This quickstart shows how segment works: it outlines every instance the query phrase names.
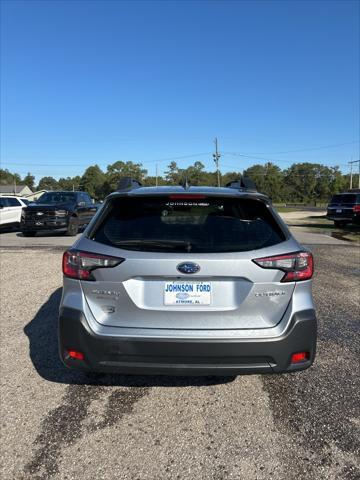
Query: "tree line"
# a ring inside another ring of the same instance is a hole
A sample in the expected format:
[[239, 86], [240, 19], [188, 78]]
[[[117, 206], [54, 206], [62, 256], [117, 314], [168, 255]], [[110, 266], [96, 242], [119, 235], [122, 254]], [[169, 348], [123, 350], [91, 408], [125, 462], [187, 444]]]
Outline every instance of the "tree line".
[[[107, 166], [106, 172], [97, 165], [88, 166], [82, 175], [71, 177], [62, 177], [57, 180], [51, 176], [42, 177], [36, 186], [35, 177], [29, 172], [23, 179], [18, 173], [13, 173], [6, 169], [0, 169], [0, 184], [26, 184], [33, 190], [80, 190], [87, 191], [95, 200], [100, 200], [116, 189], [119, 178], [123, 176], [130, 176], [142, 182], [143, 186], [166, 185], [177, 185], [186, 175], [191, 185], [202, 185], [217, 186], [217, 171], [206, 171], [203, 162], [197, 161], [186, 168], [180, 168], [174, 160], [170, 163], [162, 176], [149, 176], [141, 163], [118, 161]], [[338, 166], [330, 167], [316, 163], [295, 163], [288, 168], [282, 169], [273, 163], [269, 162], [265, 164], [256, 164], [244, 170], [242, 174], [252, 179], [260, 192], [267, 194], [273, 202], [296, 203], [307, 203], [326, 202], [334, 194], [346, 190], [349, 185], [349, 175], [343, 175]], [[239, 178], [240, 172], [232, 171], [221, 174], [221, 186], [225, 186], [229, 182]]]

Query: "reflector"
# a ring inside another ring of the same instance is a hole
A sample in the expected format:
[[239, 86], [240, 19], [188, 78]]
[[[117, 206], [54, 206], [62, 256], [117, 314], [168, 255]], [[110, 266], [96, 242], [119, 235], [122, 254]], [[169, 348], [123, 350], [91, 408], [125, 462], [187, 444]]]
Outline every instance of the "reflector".
[[298, 352], [291, 355], [291, 363], [298, 363], [306, 361], [309, 359], [309, 352]]
[[84, 354], [81, 352], [74, 350], [68, 350], [67, 354], [68, 352], [69, 357], [79, 360], [84, 360]]

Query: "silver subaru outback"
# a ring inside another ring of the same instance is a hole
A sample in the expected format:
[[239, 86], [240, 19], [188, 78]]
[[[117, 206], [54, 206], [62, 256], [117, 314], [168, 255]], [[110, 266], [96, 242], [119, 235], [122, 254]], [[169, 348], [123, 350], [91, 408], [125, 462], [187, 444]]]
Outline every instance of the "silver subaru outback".
[[234, 183], [227, 188], [181, 186], [145, 188], [131, 180], [109, 196], [84, 233], [63, 256], [64, 285], [59, 317], [59, 347], [61, 359], [67, 367], [89, 371], [135, 374], [232, 375], [251, 372], [276, 373], [307, 369], [313, 363], [316, 349], [317, 324], [312, 296], [313, 257], [292, 236], [265, 196]]

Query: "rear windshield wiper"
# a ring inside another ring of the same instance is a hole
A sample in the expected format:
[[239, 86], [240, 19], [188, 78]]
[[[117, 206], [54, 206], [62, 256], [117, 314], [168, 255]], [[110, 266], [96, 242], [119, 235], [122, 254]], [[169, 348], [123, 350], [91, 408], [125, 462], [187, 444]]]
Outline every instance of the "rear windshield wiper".
[[163, 247], [170, 248], [183, 247], [189, 253], [192, 249], [192, 245], [189, 241], [173, 240], [172, 239], [166, 240], [156, 240], [138, 239], [129, 240], [117, 241], [116, 245], [121, 247], [132, 246], [142, 246]]

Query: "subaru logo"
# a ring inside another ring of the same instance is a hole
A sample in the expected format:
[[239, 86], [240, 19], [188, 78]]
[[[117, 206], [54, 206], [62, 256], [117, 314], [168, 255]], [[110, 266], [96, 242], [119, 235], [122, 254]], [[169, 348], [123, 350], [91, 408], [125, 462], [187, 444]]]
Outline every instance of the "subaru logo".
[[177, 270], [182, 273], [187, 274], [192, 274], [196, 273], [200, 271], [200, 267], [198, 264], [190, 262], [186, 262], [182, 263], [177, 266]]

